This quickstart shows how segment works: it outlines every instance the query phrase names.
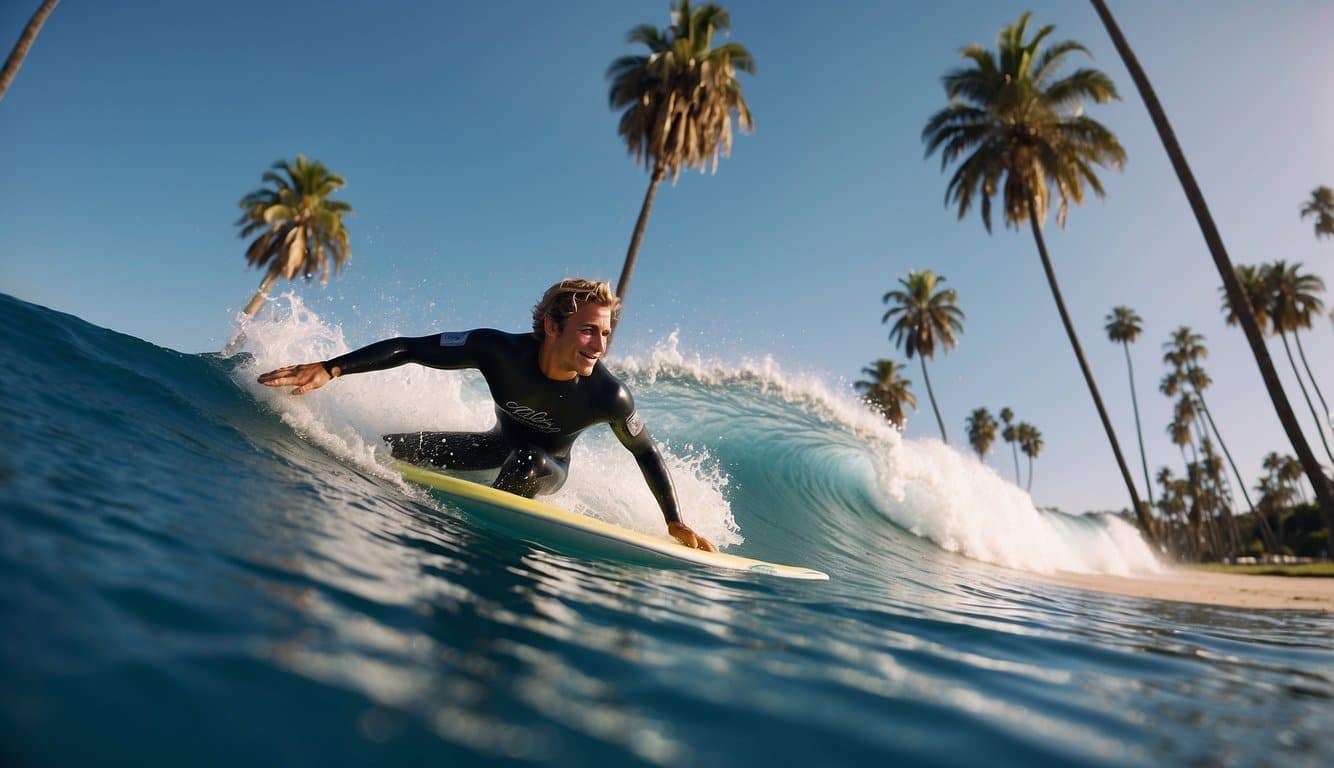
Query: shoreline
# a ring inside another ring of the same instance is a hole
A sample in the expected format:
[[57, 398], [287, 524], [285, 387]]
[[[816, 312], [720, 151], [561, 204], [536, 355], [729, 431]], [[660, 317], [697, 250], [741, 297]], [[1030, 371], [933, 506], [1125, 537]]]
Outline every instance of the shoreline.
[[1061, 586], [1130, 597], [1251, 609], [1274, 609], [1334, 613], [1334, 579], [1324, 577], [1230, 574], [1169, 567], [1163, 573], [1128, 576], [1060, 572], [1053, 574], [1034, 574], [1036, 578]]

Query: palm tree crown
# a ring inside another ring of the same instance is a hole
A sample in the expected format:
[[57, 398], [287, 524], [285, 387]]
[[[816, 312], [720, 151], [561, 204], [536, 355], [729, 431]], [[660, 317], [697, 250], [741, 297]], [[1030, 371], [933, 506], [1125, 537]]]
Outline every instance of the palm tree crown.
[[911, 359], [915, 354], [931, 360], [938, 347], [943, 351], [958, 345], [958, 335], [962, 333], [963, 312], [956, 304], [958, 298], [956, 290], [939, 287], [947, 280], [930, 270], [910, 271], [906, 278], [900, 278], [899, 282], [902, 288], [887, 292], [881, 300], [890, 307], [882, 317], [882, 324], [894, 320], [890, 334], [891, 341], [904, 348], [905, 354]]
[[915, 409], [917, 405], [916, 399], [910, 390], [911, 381], [902, 377], [903, 366], [895, 361], [884, 359], [878, 359], [870, 366], [864, 367], [861, 372], [870, 378], [855, 382], [854, 387], [867, 403], [881, 410], [885, 417], [901, 430], [906, 420], [905, 404]]
[[1303, 219], [1309, 216], [1314, 217], [1314, 231], [1317, 238], [1328, 236], [1334, 237], [1334, 190], [1327, 186], [1320, 186], [1311, 192], [1311, 199], [1302, 206], [1301, 215]]
[[969, 442], [980, 458], [984, 458], [997, 436], [997, 423], [987, 408], [977, 408], [967, 417], [966, 425]]
[[729, 32], [731, 25], [730, 13], [719, 5], [707, 4], [692, 8], [688, 0], [681, 0], [672, 11], [672, 23], [662, 30], [647, 24], [636, 26], [628, 34], [628, 42], [647, 46], [649, 55], [624, 56], [615, 60], [608, 69], [610, 107], [623, 111], [618, 130], [631, 155], [651, 169], [663, 168], [676, 180], [682, 168], [716, 169], [720, 156], [730, 155], [733, 116], [743, 132], [753, 129], [752, 117], [736, 75], [737, 71], [755, 74], [755, 60], [744, 47], [733, 41], [714, 47], [714, 32]]
[[300, 274], [309, 279], [317, 275], [326, 283], [329, 276], [331, 260], [335, 272], [340, 270], [350, 255], [349, 237], [342, 218], [353, 211], [347, 203], [330, 199], [330, 195], [346, 183], [342, 177], [329, 171], [323, 164], [298, 156], [296, 163], [278, 162], [261, 177], [269, 186], [254, 191], [244, 197], [238, 205], [245, 211], [235, 224], [242, 228], [239, 235], [243, 239], [257, 234], [246, 252], [248, 264], [288, 279]]
[[1105, 318], [1105, 329], [1110, 340], [1115, 343], [1134, 343], [1141, 334], [1142, 330], [1142, 318], [1131, 308], [1124, 306], [1116, 306]]
[[1301, 264], [1290, 264], [1281, 260], [1270, 265], [1266, 271], [1271, 305], [1271, 320], [1276, 330], [1291, 332], [1312, 327], [1312, 316], [1323, 314], [1323, 303], [1317, 295], [1326, 289], [1320, 276], [1301, 272]]
[[[1270, 285], [1267, 272], [1269, 266], [1237, 265], [1235, 272], [1243, 292], [1248, 300], [1257, 324], [1262, 334], [1268, 333], [1267, 325], [1271, 317], [1271, 304]], [[1239, 323], [1239, 316], [1226, 289], [1223, 285], [1220, 290], [1225, 321], [1230, 327]]]
[[1099, 122], [1082, 114], [1084, 100], [1102, 103], [1119, 98], [1111, 80], [1097, 69], [1081, 68], [1061, 77], [1061, 66], [1070, 53], [1089, 53], [1084, 46], [1074, 41], [1061, 41], [1039, 50], [1055, 27], [1045, 26], [1025, 42], [1029, 13], [1025, 13], [1016, 23], [1001, 29], [996, 53], [974, 44], [960, 52], [972, 65], [949, 72], [942, 80], [951, 103], [932, 117], [922, 131], [928, 157], [939, 148], [943, 169], [958, 158], [963, 159], [946, 188], [946, 203], [957, 205], [959, 219], [963, 219], [977, 196], [984, 225], [990, 231], [992, 196], [1001, 192], [1006, 224], [1019, 227], [1028, 217], [1031, 200], [1038, 221], [1045, 220], [1053, 186], [1059, 200], [1058, 221], [1064, 223], [1069, 201], [1082, 202], [1086, 185], [1100, 197], [1105, 192], [1092, 167], [1106, 165], [1121, 168], [1126, 154], [1114, 135]]

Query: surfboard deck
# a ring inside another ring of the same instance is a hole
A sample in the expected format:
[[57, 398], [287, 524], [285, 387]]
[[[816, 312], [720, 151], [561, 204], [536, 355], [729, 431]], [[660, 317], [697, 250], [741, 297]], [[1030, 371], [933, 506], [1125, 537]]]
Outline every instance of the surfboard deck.
[[530, 499], [402, 461], [395, 461], [392, 467], [406, 479], [453, 498], [469, 502], [464, 512], [476, 513], [483, 523], [534, 543], [622, 561], [665, 567], [705, 566], [793, 579], [828, 580], [828, 575], [815, 569], [774, 563], [721, 552], [713, 553], [687, 547], [666, 536], [654, 536], [575, 513], [542, 501]]

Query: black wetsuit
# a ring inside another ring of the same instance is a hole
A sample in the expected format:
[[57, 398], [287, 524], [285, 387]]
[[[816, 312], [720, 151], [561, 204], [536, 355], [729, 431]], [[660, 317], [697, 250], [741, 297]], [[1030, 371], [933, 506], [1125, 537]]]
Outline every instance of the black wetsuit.
[[563, 485], [568, 471], [571, 445], [586, 427], [607, 422], [620, 442], [632, 452], [668, 523], [680, 521], [672, 481], [627, 388], [598, 361], [591, 374], [566, 381], [551, 380], [539, 369], [540, 342], [531, 334], [513, 334], [487, 328], [469, 331], [381, 341], [325, 362], [326, 369], [340, 368], [340, 375], [388, 369], [410, 362], [441, 369], [478, 368], [485, 379], [496, 404], [497, 424], [489, 433], [425, 432], [385, 435], [394, 456], [405, 461], [461, 470], [501, 468], [494, 487], [528, 497], [555, 492]]

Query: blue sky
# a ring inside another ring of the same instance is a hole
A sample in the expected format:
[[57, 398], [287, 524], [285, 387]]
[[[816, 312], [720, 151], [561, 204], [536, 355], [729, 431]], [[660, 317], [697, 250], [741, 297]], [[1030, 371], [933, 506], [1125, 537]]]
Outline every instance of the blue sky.
[[[615, 280], [648, 178], [623, 152], [602, 73], [634, 24], [667, 22], [667, 2], [440, 4], [402, 2], [164, 3], [64, 1], [53, 14], [0, 109], [0, 290], [181, 351], [214, 350], [261, 276], [244, 268], [244, 244], [235, 238], [236, 203], [272, 161], [305, 152], [347, 177], [354, 257], [339, 281], [305, 289], [318, 311], [344, 326], [352, 343], [370, 342], [389, 330], [413, 333], [483, 324], [517, 329], [542, 288], [571, 273]], [[1130, 304], [1146, 319], [1146, 334], [1134, 351], [1151, 466], [1180, 463], [1164, 432], [1171, 404], [1156, 392], [1161, 341], [1183, 322], [1207, 335], [1212, 408], [1251, 484], [1263, 454], [1285, 443], [1242, 335], [1221, 322], [1214, 267], [1141, 103], [1090, 7], [1079, 2], [922, 4], [730, 2], [735, 38], [754, 53], [760, 72], [742, 83], [758, 124], [713, 177], [690, 173], [658, 195], [617, 347], [634, 352], [679, 329], [684, 349], [727, 359], [771, 355], [787, 368], [850, 381], [874, 357], [902, 358], [886, 341], [880, 298], [908, 269], [935, 269], [957, 289], [968, 319], [960, 347], [932, 364], [932, 378], [952, 439], [964, 441], [963, 418], [973, 407], [1010, 405], [1046, 435], [1033, 492], [1038, 502], [1074, 510], [1125, 506], [1125, 492], [1048, 292], [1030, 234], [959, 221], [941, 204], [946, 178], [922, 152], [920, 127], [945, 101], [939, 80], [967, 42], [986, 43], [1024, 10], [1084, 44], [1121, 89], [1125, 101], [1089, 111], [1118, 134], [1130, 157], [1125, 172], [1104, 174], [1108, 197], [1073, 210], [1066, 230], [1048, 229], [1049, 246], [1069, 305], [1125, 447], [1136, 455], [1123, 357], [1102, 332], [1102, 318], [1115, 304]], [[1167, 108], [1236, 263], [1288, 258], [1334, 283], [1334, 241], [1316, 241], [1297, 209], [1316, 184], [1334, 185], [1334, 93], [1327, 68], [1334, 6], [1318, 2], [1112, 3]], [[1318, 377], [1334, 391], [1334, 333], [1326, 321], [1304, 340]], [[0, 39], [9, 46], [37, 2], [0, 5]], [[934, 419], [923, 409], [908, 425], [909, 436], [935, 436]], [[1289, 373], [1290, 394], [1307, 429], [1312, 424]], [[1008, 476], [1010, 458], [1000, 451], [990, 461]], [[908, 373], [927, 408], [915, 361]]]

